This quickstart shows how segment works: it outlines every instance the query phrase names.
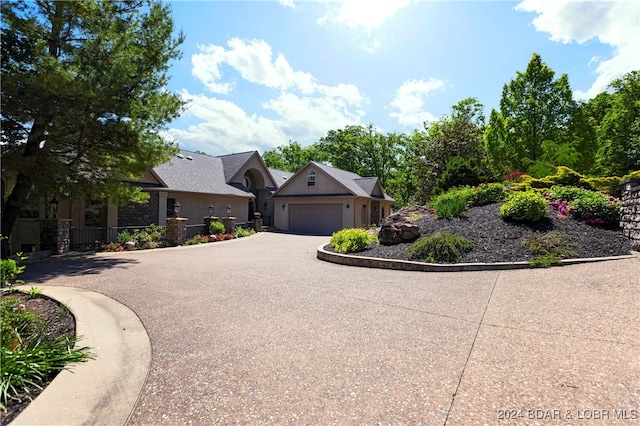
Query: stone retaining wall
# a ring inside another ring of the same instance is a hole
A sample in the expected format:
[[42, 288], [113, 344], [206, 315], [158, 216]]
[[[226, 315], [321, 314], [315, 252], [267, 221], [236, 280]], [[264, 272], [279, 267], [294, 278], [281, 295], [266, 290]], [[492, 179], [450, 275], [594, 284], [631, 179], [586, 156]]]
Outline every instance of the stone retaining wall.
[[621, 220], [620, 224], [624, 235], [631, 239], [631, 243], [632, 249], [640, 251], [640, 179], [629, 179], [622, 182], [622, 199]]

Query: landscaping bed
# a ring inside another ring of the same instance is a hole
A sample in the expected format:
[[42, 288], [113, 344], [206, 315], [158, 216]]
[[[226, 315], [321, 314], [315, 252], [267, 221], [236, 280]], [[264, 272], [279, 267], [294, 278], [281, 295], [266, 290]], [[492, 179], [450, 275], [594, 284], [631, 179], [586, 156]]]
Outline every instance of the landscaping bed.
[[[617, 227], [592, 225], [566, 216], [560, 218], [556, 209], [550, 207], [546, 218], [533, 222], [519, 222], [503, 220], [498, 212], [502, 203], [495, 203], [471, 208], [465, 212], [465, 217], [459, 218], [439, 219], [425, 207], [412, 208], [412, 223], [419, 227], [421, 236], [429, 235], [437, 231], [447, 231], [453, 234], [465, 237], [476, 245], [472, 250], [462, 253], [460, 263], [484, 263], [530, 261], [534, 258], [525, 242], [533, 236], [540, 236], [551, 231], [556, 231], [563, 235], [565, 242], [572, 246], [573, 254], [565, 257], [570, 258], [584, 258], [626, 255], [630, 254], [630, 242]], [[350, 255], [402, 260], [415, 260], [408, 257], [406, 251], [409, 243], [384, 246], [374, 242], [365, 250]], [[335, 251], [328, 245], [324, 248], [329, 251]]]
[[[0, 297], [0, 301], [5, 301], [9, 298], [16, 298], [19, 304], [18, 310], [34, 314], [38, 317], [38, 324], [42, 324], [43, 329], [36, 331], [49, 340], [61, 338], [68, 338], [71, 342], [75, 341], [76, 325], [74, 315], [64, 306], [50, 298], [40, 294], [32, 295], [17, 291], [3, 291]], [[17, 417], [29, 404], [31, 400], [38, 396], [57, 374], [60, 370], [55, 370], [48, 373], [43, 381], [37, 380], [38, 386], [25, 385], [25, 387], [18, 385], [19, 393], [6, 401], [6, 410], [0, 410], [0, 424], [7, 424]], [[3, 332], [2, 340], [9, 339], [8, 333]], [[9, 342], [3, 340], [3, 345]], [[23, 339], [28, 338], [22, 335]]]

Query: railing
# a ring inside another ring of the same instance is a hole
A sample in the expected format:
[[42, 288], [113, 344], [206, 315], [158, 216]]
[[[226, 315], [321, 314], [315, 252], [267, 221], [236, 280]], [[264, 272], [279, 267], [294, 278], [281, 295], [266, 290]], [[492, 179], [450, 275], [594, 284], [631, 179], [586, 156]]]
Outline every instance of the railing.
[[[107, 227], [76, 228], [72, 227], [70, 231], [70, 250], [87, 249], [94, 249], [99, 248], [103, 245], [112, 242], [116, 242], [120, 233], [126, 230], [132, 233], [145, 229], [148, 226], [129, 226], [125, 227], [117, 227], [105, 228]], [[195, 224], [193, 225], [186, 225], [186, 239], [193, 238], [196, 234], [207, 235], [208, 231], [205, 224]], [[252, 228], [252, 222], [236, 222], [235, 226], [240, 226], [244, 228]], [[167, 236], [163, 234], [162, 239], [164, 240]]]
[[[70, 250], [87, 249], [93, 249], [98, 248], [102, 245], [112, 242], [116, 242], [119, 234], [125, 230], [131, 233], [144, 229], [148, 226], [129, 226], [125, 227], [114, 227], [108, 228], [104, 227], [90, 228], [76, 228], [72, 227], [70, 231]], [[166, 236], [163, 234], [162, 239]]]
[[201, 235], [207, 235], [209, 231], [205, 229], [206, 225], [204, 224], [199, 224], [197, 225], [186, 225], [186, 239], [188, 239], [192, 238], [196, 235], [200, 234]]

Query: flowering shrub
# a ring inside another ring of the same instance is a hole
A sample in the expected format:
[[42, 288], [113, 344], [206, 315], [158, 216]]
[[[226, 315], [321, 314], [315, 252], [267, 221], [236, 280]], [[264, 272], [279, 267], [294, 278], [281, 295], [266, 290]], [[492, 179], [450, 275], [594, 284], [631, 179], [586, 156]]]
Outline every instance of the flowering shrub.
[[122, 244], [115, 242], [109, 242], [111, 243], [101, 245], [100, 249], [103, 251], [110, 252], [120, 252], [125, 250], [124, 246]]
[[563, 218], [570, 216], [591, 225], [606, 224], [613, 225], [617, 225], [619, 221], [621, 204], [620, 200], [616, 198], [597, 191], [586, 190], [571, 186], [559, 187], [555, 186], [546, 193], [546, 197], [550, 200], [550, 205], [558, 211], [558, 217]]
[[572, 213], [575, 218], [591, 225], [603, 224], [618, 225], [620, 218], [621, 201], [614, 197], [593, 191], [585, 191], [583, 195], [570, 203], [569, 206], [573, 209]]
[[163, 236], [165, 232], [165, 228], [157, 225], [152, 224], [148, 227], [142, 230], [136, 230], [132, 235], [133, 240], [137, 242], [138, 247], [143, 249], [156, 248], [160, 246]]
[[570, 206], [567, 205], [566, 201], [553, 201], [549, 204], [558, 211], [557, 217], [561, 219], [565, 219], [571, 214], [574, 212], [574, 208]]
[[369, 234], [365, 229], [352, 228], [350, 229], [344, 229], [334, 232], [330, 240], [330, 244], [337, 253], [351, 253], [365, 250], [369, 244], [377, 238], [375, 235]]
[[186, 245], [192, 245], [206, 243], [210, 242], [208, 236], [200, 235], [198, 234], [193, 237], [185, 242]]
[[234, 235], [230, 233], [225, 233], [223, 236], [223, 240], [229, 240], [234, 239]]
[[512, 193], [504, 204], [500, 208], [500, 216], [505, 219], [520, 221], [534, 221], [542, 219], [546, 216], [548, 208], [547, 202], [540, 193], [532, 191], [526, 191], [524, 192], [516, 192]]

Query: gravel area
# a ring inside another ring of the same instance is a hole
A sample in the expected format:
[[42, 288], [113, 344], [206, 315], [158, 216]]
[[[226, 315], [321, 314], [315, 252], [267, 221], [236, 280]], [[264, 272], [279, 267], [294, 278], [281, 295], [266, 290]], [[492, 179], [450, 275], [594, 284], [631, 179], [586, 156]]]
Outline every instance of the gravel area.
[[[413, 221], [420, 229], [421, 235], [427, 235], [437, 231], [447, 231], [467, 238], [475, 244], [475, 249], [462, 255], [462, 263], [481, 263], [527, 261], [533, 257], [522, 241], [533, 235], [554, 231], [562, 233], [568, 243], [575, 244], [573, 249], [576, 255], [569, 258], [585, 258], [624, 255], [630, 254], [630, 241], [622, 235], [619, 228], [607, 228], [594, 226], [569, 218], [558, 218], [554, 209], [550, 208], [547, 218], [534, 223], [523, 223], [504, 221], [499, 215], [500, 202], [488, 205], [469, 209], [465, 218], [438, 219], [425, 208], [415, 207], [406, 210], [407, 214], [413, 213], [422, 214], [420, 219]], [[405, 253], [408, 243], [389, 246], [373, 245], [367, 250], [354, 255], [391, 259], [410, 260]]]

